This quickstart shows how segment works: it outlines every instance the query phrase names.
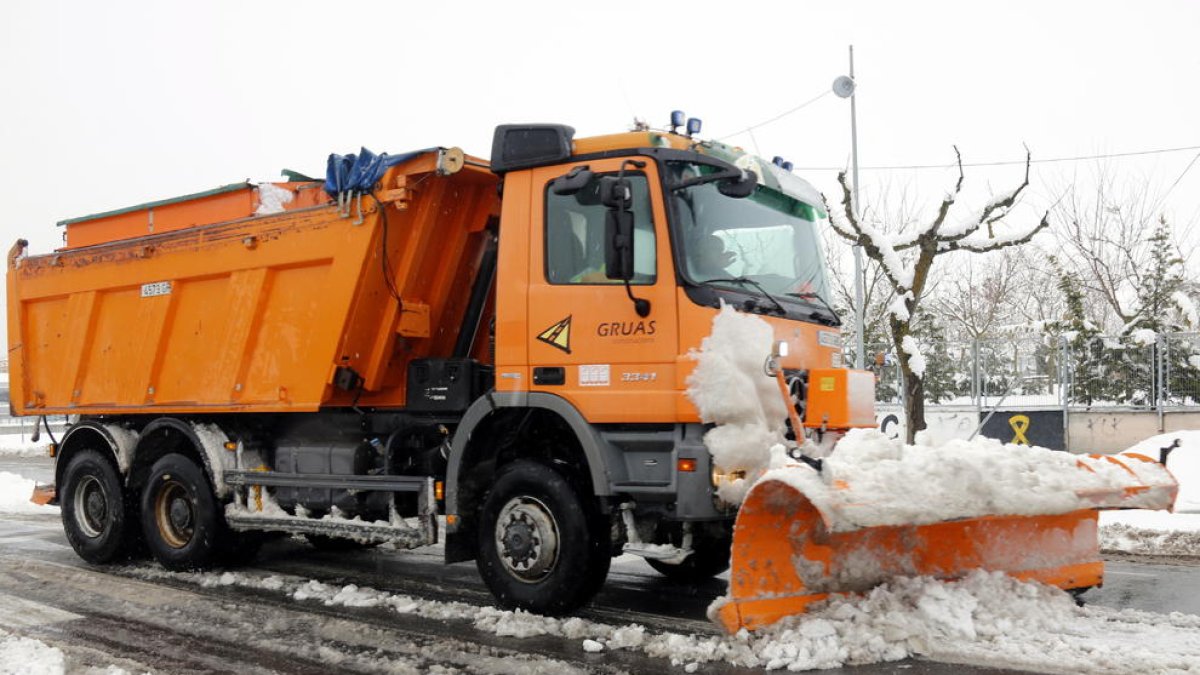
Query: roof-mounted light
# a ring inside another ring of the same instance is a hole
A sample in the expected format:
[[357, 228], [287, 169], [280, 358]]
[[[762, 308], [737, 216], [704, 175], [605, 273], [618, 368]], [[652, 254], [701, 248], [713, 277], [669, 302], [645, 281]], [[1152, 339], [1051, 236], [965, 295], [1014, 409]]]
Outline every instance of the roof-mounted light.
[[681, 110], [673, 110], [671, 113], [670, 120], [671, 132], [675, 133], [678, 127], [685, 125], [685, 113]]
[[702, 124], [702, 121], [698, 118], [688, 118], [686, 128], [688, 137], [692, 137], [700, 132]]

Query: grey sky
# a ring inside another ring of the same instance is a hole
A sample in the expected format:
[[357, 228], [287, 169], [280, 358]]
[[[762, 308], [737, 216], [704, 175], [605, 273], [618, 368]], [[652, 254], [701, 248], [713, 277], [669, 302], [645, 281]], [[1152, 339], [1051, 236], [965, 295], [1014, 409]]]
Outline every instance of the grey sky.
[[[1024, 142], [1041, 158], [1200, 145], [1200, 2], [1125, 2], [780, 2], [437, 3], [359, 2], [9, 2], [0, 11], [0, 71], [4, 95], [0, 113], [1, 180], [6, 192], [0, 234], [5, 243], [24, 235], [40, 253], [59, 243], [58, 220], [244, 180], [274, 179], [282, 167], [320, 174], [328, 152], [401, 150], [449, 144], [486, 157], [493, 125], [509, 121], [569, 122], [583, 135], [623, 130], [635, 115], [661, 127], [674, 107], [704, 119], [705, 137], [722, 137], [815, 97], [847, 70], [847, 44], [855, 44], [859, 94], [860, 156], [863, 166], [949, 163], [956, 142], [968, 161], [1020, 159]], [[849, 155], [849, 103], [830, 94], [794, 115], [732, 140], [768, 157], [782, 154], [800, 167], [846, 165]], [[943, 171], [863, 172], [863, 187], [904, 181], [924, 201], [935, 202], [951, 181]], [[1122, 161], [1114, 167], [1170, 185], [1198, 153], [1193, 150]], [[1200, 197], [1200, 166], [1194, 167], [1173, 190], [1163, 208], [1180, 221], [1195, 220]], [[1052, 198], [1047, 183], [1061, 184], [1083, 165], [1046, 164], [1036, 171], [1030, 202]], [[978, 189], [1010, 187], [1020, 177], [1020, 167], [968, 170], [968, 181]], [[833, 171], [806, 171], [801, 174], [827, 192], [835, 188]]]

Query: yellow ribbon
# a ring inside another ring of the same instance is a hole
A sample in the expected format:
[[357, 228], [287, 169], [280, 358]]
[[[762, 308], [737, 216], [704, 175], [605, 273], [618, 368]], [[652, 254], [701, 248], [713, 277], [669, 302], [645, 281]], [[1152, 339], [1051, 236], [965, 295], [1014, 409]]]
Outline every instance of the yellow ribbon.
[[1025, 431], [1030, 427], [1030, 420], [1028, 416], [1024, 415], [1012, 415], [1009, 419], [1010, 426], [1014, 431], [1014, 437], [1009, 443], [1029, 445], [1029, 442], [1025, 435]]

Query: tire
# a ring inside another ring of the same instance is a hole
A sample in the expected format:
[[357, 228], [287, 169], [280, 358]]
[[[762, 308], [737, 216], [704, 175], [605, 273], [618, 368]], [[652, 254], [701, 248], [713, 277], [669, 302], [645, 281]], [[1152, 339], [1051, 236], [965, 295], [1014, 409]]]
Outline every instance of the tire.
[[503, 469], [484, 501], [478, 532], [476, 563], [481, 576], [500, 606], [551, 615], [567, 613], [588, 602], [604, 582], [611, 562], [608, 528], [597, 515], [589, 510], [567, 480], [553, 469], [538, 463], [523, 460], [512, 463]]
[[141, 498], [141, 523], [146, 544], [154, 558], [166, 568], [175, 571], [199, 570], [211, 567], [229, 556], [231, 536], [203, 470], [190, 459], [180, 454], [168, 454], [159, 459], [152, 467]]
[[84, 449], [74, 455], [64, 471], [61, 495], [61, 515], [66, 535], [72, 547], [83, 560], [95, 564], [104, 564], [129, 557], [135, 547], [137, 528], [127, 512], [124, 492], [119, 474], [113, 464], [95, 450]]
[[[732, 543], [732, 533], [723, 533], [719, 536], [695, 537], [693, 541], [693, 553], [679, 564], [669, 564], [659, 560], [645, 559], [651, 567], [671, 580], [682, 584], [697, 585], [729, 569]], [[682, 534], [678, 526], [674, 526], [668, 534], [667, 541], [678, 546], [682, 539]]]

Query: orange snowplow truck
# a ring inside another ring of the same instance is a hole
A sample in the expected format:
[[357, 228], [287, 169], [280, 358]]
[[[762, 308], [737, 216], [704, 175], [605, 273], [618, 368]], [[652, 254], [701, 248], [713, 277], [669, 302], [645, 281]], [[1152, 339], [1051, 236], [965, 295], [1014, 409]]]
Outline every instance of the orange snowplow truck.
[[63, 222], [65, 246], [48, 255], [27, 256], [23, 240], [8, 255], [8, 320], [11, 399], [15, 415], [71, 415], [68, 430], [54, 442], [57, 481], [38, 495], [59, 504], [68, 540], [83, 559], [95, 563], [113, 562], [143, 544], [168, 569], [193, 569], [249, 557], [265, 533], [304, 534], [318, 547], [389, 542], [411, 547], [435, 543], [444, 534], [446, 562], [473, 560], [500, 604], [547, 613], [570, 612], [594, 595], [620, 552], [639, 554], [666, 576], [702, 580], [728, 568], [735, 509], [714, 496], [720, 480], [701, 439], [706, 429], [686, 393], [692, 359], [722, 302], [763, 318], [789, 347], [781, 362], [801, 426], [822, 431], [874, 425], [869, 374], [845, 370], [816, 227], [825, 216], [819, 194], [779, 164], [674, 131], [641, 131], [578, 139], [567, 125], [498, 126], [489, 163], [445, 147], [401, 155], [331, 155], [325, 182], [298, 176], [276, 184], [242, 184]]

